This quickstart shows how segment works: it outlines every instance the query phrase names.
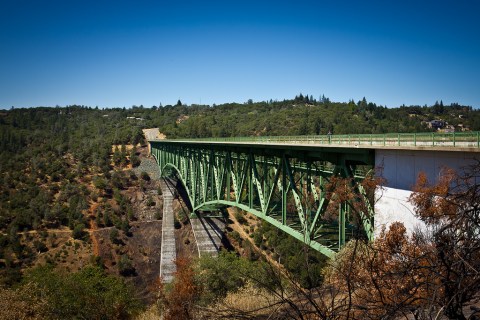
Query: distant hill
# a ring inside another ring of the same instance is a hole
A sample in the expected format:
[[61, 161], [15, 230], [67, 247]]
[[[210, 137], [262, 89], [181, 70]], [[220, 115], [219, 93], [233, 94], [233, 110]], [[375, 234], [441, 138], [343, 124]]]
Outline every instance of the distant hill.
[[443, 125], [438, 129], [451, 131], [480, 130], [480, 110], [476, 110], [469, 106], [454, 104], [444, 106], [442, 102], [429, 106], [404, 106], [396, 108], [388, 108], [363, 100], [357, 102], [351, 101], [347, 103], [331, 102], [325, 97], [320, 101], [301, 95], [292, 100], [276, 101], [250, 102], [242, 104], [234, 103], [210, 106], [198, 105], [187, 106], [183, 105], [169, 106], [154, 108], [155, 112], [141, 111], [137, 109], [138, 114], [144, 114], [147, 123], [154, 127], [159, 127], [161, 132], [165, 134], [170, 138], [181, 137], [197, 138], [205, 137], [252, 136], [305, 135], [327, 134], [330, 130], [333, 134], [373, 134], [393, 132], [423, 132], [436, 131], [437, 127], [432, 127], [430, 121], [439, 120]]

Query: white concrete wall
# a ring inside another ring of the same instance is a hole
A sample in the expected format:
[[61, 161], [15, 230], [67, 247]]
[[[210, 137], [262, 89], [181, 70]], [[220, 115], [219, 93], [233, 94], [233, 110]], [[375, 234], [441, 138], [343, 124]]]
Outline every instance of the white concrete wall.
[[386, 180], [386, 186], [377, 192], [379, 199], [375, 206], [375, 236], [378, 236], [383, 227], [388, 227], [392, 222], [397, 221], [403, 222], [407, 229], [410, 233], [415, 228], [424, 226], [423, 222], [417, 219], [414, 215], [414, 208], [408, 201], [412, 188], [415, 184], [420, 171], [426, 173], [429, 181], [433, 183], [437, 182], [442, 172], [442, 168], [446, 167], [461, 171], [462, 167], [472, 164], [475, 157], [480, 158], [480, 153], [471, 152], [406, 150], [376, 150], [375, 157], [375, 164], [376, 168], [383, 168], [383, 176]]
[[384, 228], [387, 229], [392, 222], [399, 221], [403, 223], [409, 232], [418, 228], [424, 229], [425, 224], [414, 216], [414, 208], [408, 199], [412, 191], [386, 187], [377, 189], [377, 196], [379, 199], [375, 206], [374, 233], [374, 237], [378, 237]]

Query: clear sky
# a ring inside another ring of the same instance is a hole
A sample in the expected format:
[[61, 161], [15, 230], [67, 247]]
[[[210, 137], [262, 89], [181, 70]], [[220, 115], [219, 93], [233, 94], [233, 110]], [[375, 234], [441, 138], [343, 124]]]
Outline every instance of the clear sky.
[[442, 100], [446, 104], [454, 102], [480, 108], [480, 0], [427, 1], [419, 0], [384, 1], [302, 1], [264, 1], [258, 0], [188, 1], [16, 0], [0, 0], [0, 108], [80, 104], [95, 107], [124, 107], [175, 104], [179, 98], [185, 104], [206, 104], [292, 98], [301, 92], [318, 98], [322, 93], [333, 101], [361, 100], [365, 95], [367, 100], [390, 107], [415, 104], [422, 105]]

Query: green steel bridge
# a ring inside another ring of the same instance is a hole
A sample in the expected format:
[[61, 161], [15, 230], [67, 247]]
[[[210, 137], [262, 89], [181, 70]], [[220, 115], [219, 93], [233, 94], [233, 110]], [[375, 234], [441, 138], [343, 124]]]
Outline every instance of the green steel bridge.
[[[365, 135], [334, 135], [271, 137], [245, 137], [167, 140], [150, 140], [151, 153], [156, 159], [162, 176], [175, 176], [183, 184], [190, 202], [193, 214], [228, 207], [235, 207], [249, 212], [273, 225], [329, 257], [333, 256], [358, 230], [371, 240], [373, 236], [373, 204], [366, 195], [360, 183], [375, 166], [375, 150], [380, 149], [438, 150], [480, 152], [480, 132], [463, 133], [428, 133]], [[361, 214], [361, 222], [355, 224], [351, 212], [353, 204], [347, 201], [339, 206], [338, 217], [333, 220], [324, 216], [330, 202], [326, 188], [333, 175], [350, 179], [356, 193], [353, 201], [365, 201], [365, 210]]]

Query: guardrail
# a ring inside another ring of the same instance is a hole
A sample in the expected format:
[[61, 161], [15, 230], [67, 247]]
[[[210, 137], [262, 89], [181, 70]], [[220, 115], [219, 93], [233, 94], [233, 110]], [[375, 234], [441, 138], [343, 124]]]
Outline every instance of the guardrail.
[[221, 137], [193, 139], [171, 139], [181, 141], [200, 141], [223, 142], [245, 142], [268, 143], [317, 144], [323, 145], [350, 146], [405, 147], [439, 147], [480, 148], [480, 131], [475, 132], [431, 133], [398, 133], [376, 134], [360, 134], [338, 135], [316, 135], [294, 136], [260, 136], [238, 137]]

